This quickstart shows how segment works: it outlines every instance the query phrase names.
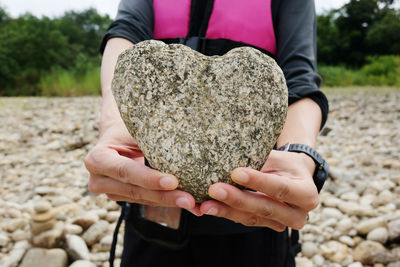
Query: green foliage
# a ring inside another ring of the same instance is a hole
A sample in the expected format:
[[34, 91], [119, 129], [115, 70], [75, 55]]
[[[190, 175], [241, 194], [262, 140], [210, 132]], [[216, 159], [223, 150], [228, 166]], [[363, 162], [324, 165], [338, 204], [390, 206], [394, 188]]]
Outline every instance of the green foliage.
[[400, 32], [400, 16], [399, 11], [392, 7], [394, 0], [351, 0], [338, 10], [333, 10], [326, 14], [318, 16], [317, 21], [318, 30], [317, 41], [319, 62], [326, 65], [344, 65], [354, 67], [359, 67], [366, 63], [368, 56], [379, 55], [400, 55], [400, 44], [399, 40]]
[[70, 70], [63, 69], [59, 67], [55, 68], [46, 74], [42, 75], [39, 84], [40, 89], [41, 87], [41, 94], [44, 96], [73, 96], [94, 95], [98, 95], [100, 91], [100, 67], [88, 66], [89, 68], [82, 72], [79, 71], [79, 68]]
[[[102, 37], [111, 21], [109, 17], [99, 15], [95, 9], [89, 9], [80, 13], [74, 12], [68, 12], [59, 18], [51, 19], [46, 17], [38, 18], [30, 14], [26, 14], [17, 18], [10, 18], [4, 9], [0, 8], [0, 62], [0, 95], [41, 95], [42, 85], [50, 83], [49, 72], [65, 85], [71, 80], [84, 82], [92, 78], [84, 78], [83, 74], [99, 65], [99, 56], [98, 48]], [[81, 86], [76, 88], [77, 92], [83, 90]], [[81, 75], [72, 78], [67, 75]], [[65, 90], [60, 87], [60, 91]], [[45, 84], [44, 80], [49, 81]]]
[[400, 56], [375, 56], [373, 57], [367, 57], [367, 63], [360, 69], [356, 70], [347, 68], [344, 66], [331, 66], [323, 65], [319, 66], [318, 70], [323, 80], [323, 85], [328, 87], [347, 86], [400, 86]]

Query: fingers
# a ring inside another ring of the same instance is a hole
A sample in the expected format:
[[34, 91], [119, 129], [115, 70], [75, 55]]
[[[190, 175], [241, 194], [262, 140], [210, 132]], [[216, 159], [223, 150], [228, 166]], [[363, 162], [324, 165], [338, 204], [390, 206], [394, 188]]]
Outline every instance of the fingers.
[[298, 177], [293, 177], [271, 173], [264, 173], [248, 168], [236, 168], [231, 174], [232, 180], [237, 183], [246, 187], [263, 193], [277, 200], [297, 206], [309, 211], [315, 208], [318, 204], [318, 193], [314, 183], [310, 180], [305, 179]]
[[177, 178], [172, 175], [162, 173], [152, 169], [134, 160], [120, 155], [116, 150], [106, 147], [95, 147], [87, 156], [85, 159], [85, 164], [90, 173], [97, 175], [107, 176], [126, 184], [130, 184], [153, 190], [173, 190], [177, 188], [178, 184]]
[[157, 206], [176, 207], [176, 206], [190, 210], [194, 209], [195, 205], [195, 200], [189, 193], [177, 190], [166, 191], [158, 190], [149, 190], [135, 185], [125, 184], [107, 177], [91, 175], [88, 186], [90, 191], [97, 194], [104, 193], [113, 197], [112, 200], [115, 200], [118, 195], [118, 201], [125, 201], [133, 203], [149, 204]]
[[201, 211], [207, 213], [206, 209], [217, 208], [219, 215], [242, 223], [243, 224], [252, 226], [257, 225], [261, 226], [262, 225], [271, 227], [272, 224], [276, 231], [281, 226], [289, 226], [295, 229], [299, 229], [303, 227], [306, 222], [307, 213], [303, 210], [272, 199], [260, 193], [246, 190], [242, 190], [230, 185], [222, 183], [218, 183], [211, 186], [209, 191], [210, 196], [217, 200], [221, 201], [224, 205], [210, 207], [210, 206], [204, 207], [202, 204]]

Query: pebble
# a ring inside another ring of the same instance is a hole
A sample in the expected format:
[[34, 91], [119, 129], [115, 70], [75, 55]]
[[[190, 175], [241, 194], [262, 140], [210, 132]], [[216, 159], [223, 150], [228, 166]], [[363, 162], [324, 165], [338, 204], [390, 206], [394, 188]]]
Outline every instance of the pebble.
[[374, 260], [373, 255], [376, 255], [378, 253], [385, 253], [386, 251], [385, 247], [381, 244], [377, 242], [373, 241], [362, 241], [355, 249], [353, 252], [353, 257], [355, 261], [359, 261], [363, 264], [375, 264]]
[[302, 245], [302, 253], [305, 257], [310, 258], [311, 258], [318, 252], [318, 248], [317, 245], [311, 242], [304, 242]]
[[324, 258], [324, 257], [318, 254], [317, 254], [313, 256], [312, 259], [313, 263], [317, 266], [324, 266], [325, 259]]
[[313, 266], [313, 265], [312, 261], [306, 258], [301, 257], [297, 257], [295, 262], [296, 262], [296, 267], [308, 267]]
[[327, 259], [333, 262], [340, 263], [344, 261], [349, 255], [348, 247], [340, 242], [334, 241], [333, 240], [321, 245], [320, 250], [321, 254]]
[[374, 229], [379, 228], [377, 227], [382, 227], [386, 226], [386, 223], [384, 219], [380, 217], [378, 217], [376, 218], [368, 219], [361, 222], [356, 226], [356, 230], [361, 234], [367, 234]]
[[70, 257], [74, 260], [89, 260], [90, 255], [89, 250], [85, 242], [80, 236], [76, 235], [66, 235], [66, 250]]
[[400, 219], [398, 220], [392, 221], [388, 223], [389, 237], [389, 238], [391, 241], [395, 241], [400, 239]]
[[24, 240], [25, 241], [20, 241], [16, 242], [13, 248], [9, 254], [0, 261], [0, 266], [5, 267], [12, 267], [17, 266], [26, 252], [31, 246], [28, 241]]
[[99, 216], [93, 212], [88, 212], [86, 213], [81, 215], [75, 218], [72, 222], [72, 223], [80, 226], [85, 230], [89, 228], [92, 225], [99, 221]]
[[[87, 260], [76, 260], [78, 261], [74, 261], [71, 265], [68, 266], [71, 267], [96, 267], [96, 264], [93, 263]], [[120, 265], [116, 265], [114, 266], [118, 266]]]
[[90, 247], [92, 245], [94, 244], [102, 238], [107, 232], [109, 224], [107, 221], [101, 220], [100, 220], [89, 227], [84, 233], [82, 237]]
[[82, 227], [78, 225], [74, 224], [71, 224], [67, 223], [66, 225], [65, 223], [64, 229], [66, 233], [67, 234], [78, 235], [82, 233], [83, 231]]
[[23, 259], [19, 267], [45, 266], [58, 267], [66, 267], [68, 260], [66, 252], [63, 250], [58, 248], [52, 249], [46, 250], [48, 249], [36, 248], [31, 248], [26, 254]]
[[353, 240], [354, 239], [348, 236], [340, 236], [339, 239], [340, 242], [350, 247], [354, 247], [355, 245], [355, 241]]
[[9, 241], [9, 239], [6, 233], [0, 233], [0, 247], [4, 247], [7, 246], [7, 245]]
[[35, 202], [34, 207], [35, 212], [38, 213], [44, 213], [48, 211], [49, 211], [52, 206], [51, 205], [48, 201], [44, 200], [40, 200], [40, 201]]
[[375, 229], [368, 233], [367, 238], [367, 240], [375, 241], [383, 244], [386, 243], [389, 237], [389, 235], [388, 230], [384, 227], [379, 227]]

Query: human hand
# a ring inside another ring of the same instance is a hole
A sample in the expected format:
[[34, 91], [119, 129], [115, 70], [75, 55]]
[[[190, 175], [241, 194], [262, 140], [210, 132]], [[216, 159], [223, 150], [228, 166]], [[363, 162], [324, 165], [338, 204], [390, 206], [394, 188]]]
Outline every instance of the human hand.
[[294, 229], [301, 229], [305, 224], [307, 220], [307, 215], [309, 211], [317, 207], [319, 202], [317, 190], [312, 178], [313, 171], [315, 167], [313, 160], [306, 155], [302, 153], [279, 151], [273, 150], [270, 154], [266, 162], [260, 171], [249, 168], [238, 168], [231, 172], [231, 177], [234, 182], [256, 191], [241, 190], [234, 186], [223, 183], [217, 183], [212, 185], [209, 189], [209, 195], [216, 200], [210, 200], [203, 203], [200, 207], [200, 211], [204, 214], [212, 215], [229, 219], [247, 226], [257, 226], [268, 227], [277, 231], [282, 231], [288, 226]]
[[108, 127], [103, 132], [97, 144], [88, 154], [85, 159], [85, 165], [90, 174], [90, 179], [88, 185], [90, 191], [97, 194], [105, 193], [109, 199], [116, 201], [124, 201], [134, 203], [138, 203], [152, 206], [175, 207], [184, 208], [195, 214], [199, 215], [199, 211], [194, 199], [189, 193], [177, 190], [178, 182], [177, 178], [171, 175], [159, 172], [144, 165], [144, 157], [140, 149], [125, 127], [122, 121], [118, 121]]

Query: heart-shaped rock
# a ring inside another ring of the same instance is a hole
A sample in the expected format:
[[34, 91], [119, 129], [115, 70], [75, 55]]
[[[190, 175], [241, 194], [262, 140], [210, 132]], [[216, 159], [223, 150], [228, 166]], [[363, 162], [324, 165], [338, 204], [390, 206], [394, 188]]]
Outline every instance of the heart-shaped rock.
[[263, 166], [281, 131], [286, 118], [288, 97], [285, 79], [281, 70], [273, 59], [253, 48], [245, 47], [233, 49], [223, 56], [205, 56], [183, 45], [175, 44], [167, 45], [159, 41], [144, 41], [121, 53], [117, 63], [112, 84], [112, 89], [122, 117], [128, 129], [152, 167], [166, 173], [176, 175], [179, 180], [179, 188], [192, 194], [198, 203], [209, 199], [208, 189], [211, 184], [219, 182], [234, 184], [230, 178], [230, 172], [237, 167], [251, 167], [258, 170]]

